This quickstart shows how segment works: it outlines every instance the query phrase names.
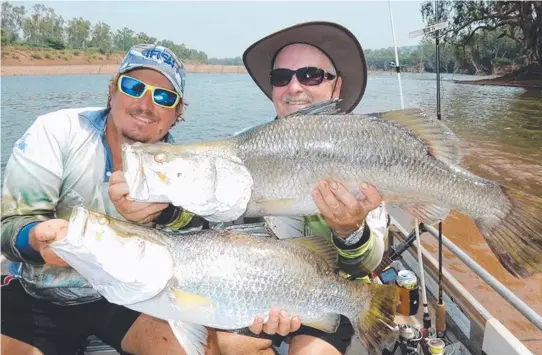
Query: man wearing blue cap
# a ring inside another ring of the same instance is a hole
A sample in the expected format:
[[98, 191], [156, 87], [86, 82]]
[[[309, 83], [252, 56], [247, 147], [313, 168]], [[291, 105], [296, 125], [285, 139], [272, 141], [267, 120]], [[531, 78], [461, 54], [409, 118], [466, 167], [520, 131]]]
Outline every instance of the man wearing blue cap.
[[[168, 323], [108, 302], [48, 247], [49, 243], [65, 237], [70, 214], [73, 207], [78, 204], [123, 220], [121, 213], [144, 222], [153, 222], [178, 229], [191, 222], [191, 218], [166, 204], [144, 204], [125, 200], [125, 194], [108, 191], [116, 186], [110, 183], [113, 171], [122, 171], [121, 148], [123, 142], [173, 142], [169, 130], [182, 116], [184, 106], [185, 66], [168, 48], [152, 45], [136, 45], [128, 52], [110, 86], [107, 108], [92, 107], [64, 109], [40, 116], [16, 143], [6, 167], [3, 187], [1, 240], [2, 254], [11, 261], [10, 276], [3, 276], [1, 281], [2, 323], [2, 355], [35, 354], [75, 354], [84, 344], [89, 335], [94, 335], [120, 352], [135, 354], [184, 354]], [[213, 348], [215, 343], [210, 337], [209, 348]], [[115, 201], [109, 196], [120, 196]]]

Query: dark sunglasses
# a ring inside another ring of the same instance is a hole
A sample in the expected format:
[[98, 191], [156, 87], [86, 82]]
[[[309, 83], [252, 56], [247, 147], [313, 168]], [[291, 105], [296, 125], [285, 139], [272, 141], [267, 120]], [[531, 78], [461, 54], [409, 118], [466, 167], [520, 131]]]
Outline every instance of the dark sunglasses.
[[296, 70], [292, 70], [284, 68], [280, 68], [274, 69], [270, 72], [270, 85], [277, 87], [282, 87], [287, 86], [290, 82], [294, 74], [296, 75], [298, 81], [303, 85], [311, 86], [318, 85], [322, 83], [324, 79], [333, 80], [337, 76], [327, 72], [322, 69], [314, 67], [303, 67]]
[[168, 108], [174, 108], [180, 99], [180, 96], [175, 92], [164, 88], [156, 87], [129, 76], [121, 75], [118, 82], [118, 87], [121, 92], [129, 96], [136, 98], [141, 98], [147, 90], [151, 91], [153, 102], [157, 105]]

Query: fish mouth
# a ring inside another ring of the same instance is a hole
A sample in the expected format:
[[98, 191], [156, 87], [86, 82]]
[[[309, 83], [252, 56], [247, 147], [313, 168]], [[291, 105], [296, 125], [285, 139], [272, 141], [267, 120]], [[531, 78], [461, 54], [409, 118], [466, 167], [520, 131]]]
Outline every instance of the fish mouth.
[[310, 105], [310, 102], [304, 101], [288, 101], [287, 104], [293, 106]]
[[79, 247], [83, 245], [83, 241], [89, 219], [90, 214], [87, 208], [80, 206], [75, 206], [72, 211], [69, 221], [68, 229], [66, 239], [73, 245]]
[[122, 148], [122, 155], [124, 176], [129, 187], [129, 196], [134, 199], [139, 200], [149, 200], [149, 189], [147, 181], [145, 177], [145, 173], [142, 155], [136, 151], [138, 143], [131, 145], [127, 143], [123, 143]]

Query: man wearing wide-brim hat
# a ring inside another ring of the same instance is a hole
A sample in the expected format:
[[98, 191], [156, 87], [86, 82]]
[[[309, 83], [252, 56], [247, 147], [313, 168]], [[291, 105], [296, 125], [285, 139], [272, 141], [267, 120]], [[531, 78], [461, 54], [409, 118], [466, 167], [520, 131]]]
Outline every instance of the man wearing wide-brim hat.
[[[264, 93], [273, 103], [278, 119], [307, 106], [334, 98], [341, 98], [340, 107], [343, 112], [350, 113], [362, 99], [367, 83], [367, 68], [362, 48], [353, 34], [341, 25], [329, 22], [309, 22], [296, 25], [274, 33], [252, 44], [244, 53], [243, 60], [249, 74]], [[321, 213], [306, 218], [298, 230], [329, 237], [339, 252], [339, 268], [343, 276], [355, 280], [371, 281], [368, 276], [381, 263], [384, 250], [384, 237], [387, 233], [388, 219], [377, 190], [363, 183], [359, 186], [365, 199], [359, 200], [338, 182], [328, 180], [320, 183], [313, 192], [313, 197]], [[299, 322], [295, 317], [290, 323], [289, 318], [272, 311], [266, 324], [261, 321], [250, 327], [251, 331], [260, 335], [271, 334], [276, 345], [277, 336], [287, 336], [291, 339], [289, 354], [344, 354], [355, 331], [347, 318], [341, 316], [340, 325], [334, 334], [303, 325], [299, 328]]]
[[[243, 56], [243, 62], [249, 74], [266, 96], [272, 100], [273, 88], [270, 78], [270, 73], [275, 63], [276, 58], [284, 47], [297, 43], [304, 43], [318, 48], [329, 60], [336, 71], [332, 74], [338, 74], [336, 92], [341, 94], [337, 96], [343, 101], [339, 104], [343, 111], [349, 113], [357, 106], [364, 94], [367, 83], [367, 67], [363, 51], [355, 36], [347, 29], [337, 24], [328, 22], [309, 22], [287, 28], [272, 34], [252, 44], [245, 52]], [[306, 58], [300, 58], [301, 61]]]

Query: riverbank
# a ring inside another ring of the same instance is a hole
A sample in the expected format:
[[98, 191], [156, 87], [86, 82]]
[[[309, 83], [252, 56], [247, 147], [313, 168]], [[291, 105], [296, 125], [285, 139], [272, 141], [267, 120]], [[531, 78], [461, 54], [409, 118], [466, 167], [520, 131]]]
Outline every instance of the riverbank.
[[517, 87], [521, 87], [527, 89], [542, 89], [542, 65], [533, 64], [519, 72], [507, 74], [502, 76], [492, 78], [477, 80], [454, 80], [455, 83], [463, 84], [480, 85], [500, 86]]
[[[101, 74], [112, 74], [116, 73], [123, 58], [123, 53], [114, 53], [106, 55], [96, 51], [62, 50], [56, 50], [45, 48], [33, 48], [33, 49], [14, 47], [7, 47], [2, 49], [1, 76], [53, 75], [78, 75]], [[189, 61], [185, 63], [187, 72], [192, 73], [247, 73], [245, 66], [213, 65], [191, 62]]]
[[463, 84], [479, 85], [496, 86], [519, 87], [527, 89], [542, 89], [542, 79], [528, 79], [514, 80], [509, 78], [503, 77], [496, 77], [498, 78], [475, 80], [454, 80], [454, 83]]
[[[26, 65], [12, 66], [3, 64], [1, 68], [1, 76], [18, 76], [41, 75], [79, 75], [102, 74], [115, 74], [118, 70], [120, 64], [100, 64], [78, 65]], [[244, 66], [211, 65], [205, 64], [186, 64], [186, 71], [189, 73], [245, 73], [247, 72]]]

